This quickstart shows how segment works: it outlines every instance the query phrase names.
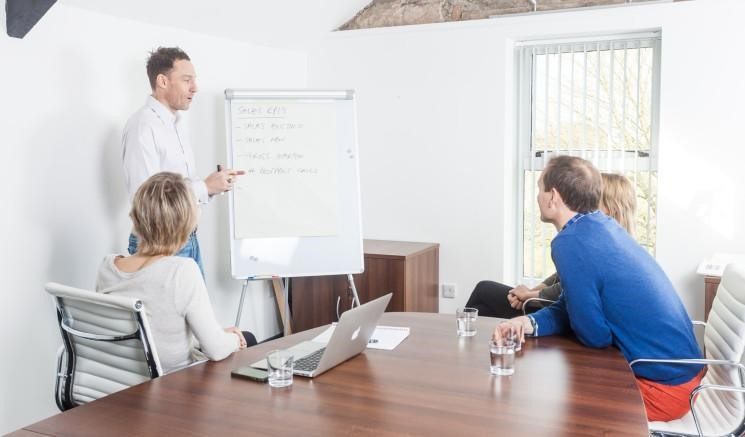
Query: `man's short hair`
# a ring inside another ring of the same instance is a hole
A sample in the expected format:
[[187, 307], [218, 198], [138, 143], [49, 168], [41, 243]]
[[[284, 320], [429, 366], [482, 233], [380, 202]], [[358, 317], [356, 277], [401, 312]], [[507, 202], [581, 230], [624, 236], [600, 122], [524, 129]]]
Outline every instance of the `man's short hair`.
[[602, 192], [602, 179], [599, 171], [588, 161], [578, 157], [568, 156], [558, 156], [550, 159], [543, 172], [543, 191], [549, 191], [554, 188], [558, 191], [565, 205], [575, 212], [586, 212], [598, 210]]
[[168, 75], [174, 67], [175, 60], [190, 60], [189, 56], [184, 51], [177, 47], [158, 47], [157, 49], [151, 52], [147, 61], [146, 67], [151, 89], [155, 89], [157, 76], [160, 74]]
[[162, 172], [151, 176], [139, 188], [134, 196], [130, 213], [134, 232], [139, 238], [137, 253], [141, 255], [151, 256], [156, 255], [173, 255], [185, 245], [197, 224], [198, 216], [197, 207], [190, 188], [182, 175], [170, 172]]

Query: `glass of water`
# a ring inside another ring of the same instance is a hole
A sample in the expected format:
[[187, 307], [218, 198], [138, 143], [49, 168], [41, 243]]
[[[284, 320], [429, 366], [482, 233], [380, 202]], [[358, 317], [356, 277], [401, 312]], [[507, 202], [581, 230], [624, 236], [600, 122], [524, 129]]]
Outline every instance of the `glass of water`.
[[268, 353], [266, 358], [268, 374], [268, 382], [271, 387], [285, 387], [290, 386], [293, 382], [294, 357], [292, 353], [285, 350], [275, 350]]
[[490, 373], [497, 375], [510, 375], [514, 374], [515, 348], [515, 342], [510, 336], [496, 341], [492, 340], [489, 344], [490, 360]]
[[476, 323], [478, 316], [478, 311], [476, 308], [466, 307], [457, 309], [456, 312], [457, 334], [460, 336], [473, 336], [477, 334]]
[[517, 352], [521, 351], [522, 347], [522, 341], [518, 338], [517, 333], [514, 329], [511, 329], [509, 335], [515, 345], [514, 348], [515, 352]]

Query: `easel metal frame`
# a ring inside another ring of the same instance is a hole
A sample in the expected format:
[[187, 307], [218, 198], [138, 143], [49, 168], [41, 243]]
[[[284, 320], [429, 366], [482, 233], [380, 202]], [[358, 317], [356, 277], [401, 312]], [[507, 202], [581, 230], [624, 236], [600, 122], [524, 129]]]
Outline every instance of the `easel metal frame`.
[[[244, 279], [241, 292], [235, 323], [236, 328], [240, 326], [240, 323], [249, 281], [271, 279], [275, 297], [283, 327], [283, 332], [285, 336], [292, 334], [291, 321], [289, 316], [288, 295], [288, 278], [283, 278], [272, 276], [270, 277], [256, 277]], [[352, 307], [356, 306], [360, 306], [360, 302], [352, 274], [347, 274], [347, 278], [351, 289], [353, 298]], [[337, 308], [337, 316], [339, 316]]]

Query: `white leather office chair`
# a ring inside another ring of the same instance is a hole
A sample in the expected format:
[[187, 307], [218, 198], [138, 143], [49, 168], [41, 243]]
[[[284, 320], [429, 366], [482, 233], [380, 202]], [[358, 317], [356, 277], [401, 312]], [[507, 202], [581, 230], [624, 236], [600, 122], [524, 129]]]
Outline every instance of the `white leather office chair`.
[[163, 373], [149, 330], [148, 321], [142, 304], [138, 299], [102, 294], [49, 282], [44, 288], [53, 296], [56, 306], [57, 314], [63, 345], [58, 355], [55, 399], [60, 410], [64, 411], [159, 376]]
[[639, 362], [659, 362], [704, 363], [709, 369], [699, 385], [691, 395], [691, 411], [682, 418], [668, 422], [649, 422], [650, 433], [655, 436], [676, 435], [693, 435], [708, 436], [741, 435], [745, 430], [745, 367], [741, 362], [745, 346], [745, 264], [730, 264], [724, 272], [705, 327], [704, 342], [706, 353], [706, 359], [698, 360], [664, 360], [642, 359], [631, 361], [631, 367]]

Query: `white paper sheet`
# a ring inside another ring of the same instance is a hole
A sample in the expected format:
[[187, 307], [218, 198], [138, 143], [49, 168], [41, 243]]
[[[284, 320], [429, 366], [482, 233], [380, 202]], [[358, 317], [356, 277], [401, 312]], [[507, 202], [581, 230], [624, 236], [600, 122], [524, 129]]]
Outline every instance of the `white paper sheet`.
[[232, 104], [233, 168], [244, 170], [246, 174], [237, 178], [234, 193], [235, 239], [252, 238], [322, 236], [332, 236], [338, 233], [338, 215], [336, 137], [336, 121], [333, 102], [318, 102], [305, 104], [268, 101], [249, 103], [234, 100]]

